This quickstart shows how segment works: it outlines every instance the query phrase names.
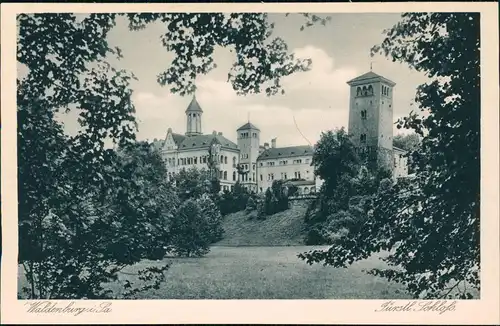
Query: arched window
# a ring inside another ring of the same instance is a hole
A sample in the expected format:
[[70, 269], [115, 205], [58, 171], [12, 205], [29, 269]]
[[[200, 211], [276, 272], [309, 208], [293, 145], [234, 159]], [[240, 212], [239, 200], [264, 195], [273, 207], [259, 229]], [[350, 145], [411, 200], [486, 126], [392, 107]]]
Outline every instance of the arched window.
[[367, 117], [367, 112], [366, 110], [362, 110], [361, 113], [361, 117], [364, 121]]
[[316, 192], [315, 187], [311, 187], [310, 192], [311, 193], [315, 193]]
[[360, 137], [360, 141], [363, 143], [367, 142], [366, 141], [366, 134], [361, 134]]
[[236, 157], [233, 157], [233, 167], [236, 167]]
[[223, 175], [223, 179], [226, 180], [227, 180], [227, 171], [224, 171]]
[[373, 95], [373, 89], [372, 85], [369, 85], [368, 88], [368, 95]]
[[308, 194], [309, 192], [309, 190], [306, 186], [304, 189], [304, 194]]
[[236, 181], [236, 172], [233, 172], [233, 181]]
[[363, 96], [366, 96], [367, 94], [367, 90], [366, 86], [363, 86]]
[[224, 159], [224, 156], [221, 155], [220, 158], [220, 163], [223, 163]]
[[357, 96], [362, 96], [362, 91], [360, 87], [357, 87], [356, 97]]
[[224, 164], [227, 164], [228, 162], [227, 156], [225, 156], [224, 159]]

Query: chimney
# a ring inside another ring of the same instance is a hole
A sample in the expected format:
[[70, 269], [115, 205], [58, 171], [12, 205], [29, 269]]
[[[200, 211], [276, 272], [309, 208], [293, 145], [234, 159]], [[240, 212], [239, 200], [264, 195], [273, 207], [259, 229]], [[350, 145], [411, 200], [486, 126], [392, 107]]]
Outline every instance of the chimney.
[[271, 141], [271, 146], [272, 148], [276, 148], [276, 138], [273, 138]]
[[218, 135], [221, 136], [224, 134], [222, 132], [218, 132]]
[[264, 149], [267, 150], [269, 149], [269, 143], [264, 143]]
[[217, 133], [215, 130], [212, 132], [212, 136], [213, 134], [214, 136], [218, 134]]

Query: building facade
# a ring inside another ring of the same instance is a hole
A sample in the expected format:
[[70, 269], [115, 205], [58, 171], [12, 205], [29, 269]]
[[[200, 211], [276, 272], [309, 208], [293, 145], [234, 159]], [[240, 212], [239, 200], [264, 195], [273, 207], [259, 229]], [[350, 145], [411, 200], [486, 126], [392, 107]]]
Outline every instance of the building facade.
[[[249, 121], [236, 130], [237, 143], [232, 142], [221, 133], [215, 131], [209, 134], [203, 134], [202, 129], [203, 110], [194, 96], [186, 111], [186, 130], [184, 134], [174, 133], [170, 127], [164, 140], [154, 140], [154, 147], [159, 150], [167, 166], [169, 179], [182, 169], [192, 168], [214, 170], [220, 182], [222, 191], [231, 190], [238, 181], [248, 190], [258, 193], [264, 193], [272, 184], [274, 180], [282, 180], [298, 187], [300, 194], [316, 193], [323, 181], [314, 176], [314, 170], [312, 164], [313, 146], [305, 146], [277, 147], [277, 138], [271, 140], [271, 147], [268, 142], [260, 146], [260, 129]], [[394, 178], [405, 177], [408, 173], [407, 161], [404, 151], [393, 146], [393, 90], [395, 83], [370, 71], [347, 82], [350, 87], [350, 99], [348, 131], [357, 149], [367, 163], [373, 163], [390, 169], [393, 173]]]
[[266, 143], [262, 152], [257, 159], [258, 183], [258, 192], [265, 192], [272, 184], [274, 180], [280, 180], [297, 186], [298, 190], [300, 194], [307, 194], [316, 192], [316, 179], [312, 164], [313, 146], [302, 146], [282, 147], [280, 148], [276, 146], [276, 138], [271, 141], [271, 147]]

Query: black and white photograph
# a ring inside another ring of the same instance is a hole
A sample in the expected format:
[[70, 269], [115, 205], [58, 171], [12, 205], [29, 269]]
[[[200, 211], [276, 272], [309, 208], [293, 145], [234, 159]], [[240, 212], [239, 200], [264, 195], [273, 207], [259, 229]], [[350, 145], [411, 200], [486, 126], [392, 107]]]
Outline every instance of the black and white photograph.
[[[288, 12], [206, 11], [153, 12], [131, 11], [16, 13], [16, 50], [17, 251], [17, 300], [28, 302], [32, 313], [42, 313], [55, 300], [251, 300], [383, 300], [379, 310], [454, 311], [458, 302], [483, 299], [480, 219], [485, 218], [481, 207], [482, 146], [481, 57], [484, 43], [479, 12], [379, 12]], [[399, 299], [414, 303], [406, 308], [398, 305]]]

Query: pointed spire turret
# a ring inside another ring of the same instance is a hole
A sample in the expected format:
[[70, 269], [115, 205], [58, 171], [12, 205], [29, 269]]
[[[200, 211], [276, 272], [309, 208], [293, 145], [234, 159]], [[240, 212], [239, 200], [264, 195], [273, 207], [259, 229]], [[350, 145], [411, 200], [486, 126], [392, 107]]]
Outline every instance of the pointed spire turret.
[[201, 107], [196, 99], [196, 94], [194, 94], [192, 99], [185, 112], [203, 112], [202, 108]]
[[200, 135], [202, 134], [201, 122], [201, 118], [203, 111], [201, 107], [196, 99], [196, 95], [194, 94], [192, 99], [185, 112], [187, 119], [187, 125], [186, 134], [187, 136]]

